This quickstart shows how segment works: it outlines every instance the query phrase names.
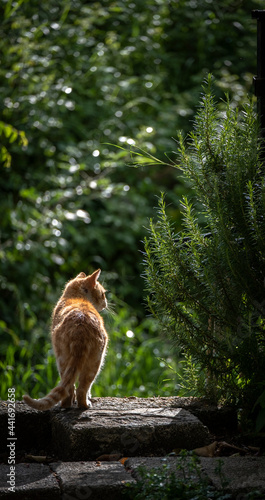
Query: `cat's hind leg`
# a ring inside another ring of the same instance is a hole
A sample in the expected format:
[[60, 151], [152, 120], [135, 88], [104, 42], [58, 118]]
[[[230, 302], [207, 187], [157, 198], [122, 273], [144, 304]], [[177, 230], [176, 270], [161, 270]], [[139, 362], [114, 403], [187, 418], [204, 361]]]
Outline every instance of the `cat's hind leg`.
[[66, 398], [62, 399], [61, 403], [61, 407], [63, 408], [67, 408], [71, 407], [75, 400], [75, 386], [73, 385], [68, 391], [68, 395]]
[[[64, 398], [61, 401], [61, 407], [66, 408], [67, 408], [71, 407], [75, 400], [75, 387], [73, 383], [68, 389], [68, 395]], [[57, 364], [61, 379], [62, 381], [63, 379], [63, 377], [67, 368], [67, 363], [65, 362], [63, 363], [60, 357], [57, 361]]]
[[89, 362], [89, 366], [82, 370], [79, 376], [79, 384], [76, 393], [77, 399], [77, 403], [79, 408], [87, 408], [92, 406], [90, 399], [91, 397], [91, 388], [94, 381], [100, 369], [102, 361], [102, 356], [95, 358], [91, 358], [94, 360]]

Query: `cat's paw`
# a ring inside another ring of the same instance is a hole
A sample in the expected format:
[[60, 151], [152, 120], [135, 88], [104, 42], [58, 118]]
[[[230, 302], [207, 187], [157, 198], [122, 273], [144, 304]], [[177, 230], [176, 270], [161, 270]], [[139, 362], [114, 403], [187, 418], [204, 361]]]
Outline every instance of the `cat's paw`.
[[87, 409], [93, 406], [92, 405], [92, 404], [90, 400], [85, 401], [87, 402], [78, 402], [78, 408], [83, 409]]

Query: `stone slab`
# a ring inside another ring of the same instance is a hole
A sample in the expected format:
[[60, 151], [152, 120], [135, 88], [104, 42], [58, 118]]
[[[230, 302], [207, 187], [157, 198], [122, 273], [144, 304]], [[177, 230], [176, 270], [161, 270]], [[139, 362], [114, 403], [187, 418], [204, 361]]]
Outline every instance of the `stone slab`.
[[[47, 450], [51, 445], [51, 436], [50, 411], [40, 412], [27, 406], [23, 401], [16, 401], [15, 406], [15, 426], [14, 424], [15, 435], [17, 439], [16, 450], [24, 450], [28, 452], [33, 449], [37, 449], [39, 451], [43, 448]], [[6, 401], [0, 401], [0, 453], [5, 453], [8, 434], [8, 405]]]
[[[238, 495], [238, 499], [239, 500], [245, 498], [239, 496], [255, 490], [257, 490], [264, 493], [264, 499], [265, 497], [265, 456], [261, 457], [227, 457], [221, 458], [221, 462], [223, 463], [222, 470], [222, 474], [229, 480], [226, 490]], [[217, 489], [221, 489], [221, 483], [220, 478], [216, 472], [216, 468], [220, 459], [217, 458], [202, 458], [200, 459], [203, 470]]]
[[[229, 493], [237, 500], [245, 500], [247, 494], [256, 491], [264, 495], [259, 498], [265, 498], [265, 457], [223, 457], [221, 458], [200, 458], [199, 461], [201, 467], [202, 477], [208, 478], [209, 483], [213, 485], [217, 490], [222, 490], [222, 487], [225, 492]], [[150, 471], [152, 469], [160, 469], [165, 465], [169, 466], [170, 471], [174, 471], [177, 478], [184, 479], [183, 468], [185, 469], [185, 478], [189, 477], [189, 468], [184, 466], [184, 464], [179, 457], [132, 457], [125, 462], [125, 466], [132, 472], [132, 476], [138, 480], [140, 477], [137, 471], [139, 466], [143, 467]], [[216, 472], [221, 462], [221, 468], [222, 476], [228, 483], [223, 488], [220, 475]], [[197, 481], [197, 475], [194, 474], [192, 480]], [[182, 463], [182, 467], [179, 468], [180, 463]]]
[[134, 404], [134, 402], [118, 398], [109, 398], [113, 401], [100, 401], [100, 405], [94, 402], [93, 408], [83, 411], [76, 408], [54, 411], [52, 417], [52, 424], [53, 440], [56, 446], [56, 454], [60, 459], [73, 461], [80, 460], [93, 460], [103, 454], [112, 454], [119, 453], [123, 456], [137, 456], [164, 455], [176, 448], [192, 449], [208, 444], [209, 436], [209, 431], [194, 415], [181, 408], [160, 407], [160, 406], [151, 407], [147, 404]]
[[100, 500], [104, 499], [109, 500], [115, 500], [126, 499], [123, 493], [126, 484], [135, 482], [130, 473], [126, 471], [123, 465], [119, 462], [110, 462], [106, 463], [102, 462], [69, 462], [65, 463], [52, 463], [51, 466], [59, 479], [62, 491], [62, 499], [65, 500]]
[[176, 396], [166, 397], [159, 397], [141, 398], [132, 396], [127, 398], [117, 398], [113, 397], [95, 398], [93, 400], [94, 404], [98, 407], [110, 408], [122, 402], [126, 405], [127, 409], [133, 409], [139, 406], [151, 408], [182, 408], [188, 411], [194, 415], [206, 426], [214, 433], [229, 429], [233, 432], [237, 429], [237, 411], [235, 407], [224, 405], [216, 405], [210, 402], [206, 398], [188, 397], [180, 397]]
[[50, 469], [49, 465], [37, 464], [30, 464], [23, 463], [15, 465], [15, 481], [14, 492], [9, 489], [13, 483], [8, 484], [10, 469], [10, 465], [0, 465], [0, 498], [7, 499], [22, 500], [59, 500], [61, 496], [59, 484], [54, 473]]
[[[212, 405], [202, 398], [182, 398], [177, 397], [163, 397], [141, 398], [134, 397], [124, 398], [93, 398], [93, 406], [98, 410], [103, 410], [115, 408], [126, 408], [126, 411], [133, 410], [137, 408], [162, 408], [169, 409], [182, 408], [188, 411], [198, 418], [206, 426], [213, 432], [219, 432], [223, 428], [235, 430], [237, 424], [236, 411], [232, 408]], [[43, 450], [49, 454], [52, 454], [51, 425], [51, 416], [63, 410], [57, 407], [54, 409], [43, 412], [35, 410], [29, 407], [21, 401], [16, 401], [16, 419], [15, 421], [17, 442], [16, 451], [38, 454]], [[8, 406], [6, 401], [0, 401], [0, 436], [4, 437], [0, 442], [0, 454], [6, 454], [6, 440], [8, 429], [7, 421], [8, 415]]]
[[[0, 498], [7, 499], [22, 500], [101, 500], [105, 498], [109, 500], [121, 500], [127, 497], [123, 494], [126, 484], [132, 484], [138, 479], [137, 468], [141, 465], [148, 470], [161, 468], [166, 464], [176, 475], [180, 479], [184, 478], [183, 470], [185, 470], [185, 479], [197, 481], [197, 476], [187, 465], [183, 464], [179, 467], [180, 457], [131, 457], [126, 461], [124, 466], [119, 462], [55, 462], [48, 465], [36, 464], [26, 464], [22, 463], [16, 465], [16, 479], [15, 492], [9, 491], [7, 481], [10, 468], [6, 465], [0, 465]], [[231, 493], [234, 500], [246, 500], [248, 494], [257, 491], [262, 494], [259, 498], [265, 498], [265, 457], [223, 457], [222, 459], [216, 458], [200, 458], [202, 477], [206, 478], [217, 489], [222, 490], [220, 478], [216, 471], [219, 462], [221, 459], [223, 477], [229, 481], [224, 491]]]
[[[193, 469], [189, 467], [190, 459], [188, 456], [185, 462], [178, 457], [174, 456], [171, 457], [167, 456], [165, 457], [134, 457], [128, 458], [125, 462], [125, 467], [129, 470], [136, 481], [141, 480], [141, 476], [137, 468], [143, 468], [149, 471], [154, 470], [162, 470], [166, 466], [169, 471], [169, 473], [174, 472], [175, 476], [178, 480], [182, 480], [186, 482], [190, 477], [192, 481], [197, 482], [198, 478], [196, 474]], [[203, 471], [201, 477], [207, 478]]]

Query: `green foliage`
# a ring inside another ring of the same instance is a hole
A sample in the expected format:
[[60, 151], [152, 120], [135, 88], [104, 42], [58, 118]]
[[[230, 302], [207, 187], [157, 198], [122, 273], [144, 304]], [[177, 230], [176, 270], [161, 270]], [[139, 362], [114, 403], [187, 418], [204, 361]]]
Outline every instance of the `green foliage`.
[[[228, 493], [225, 488], [227, 487], [228, 483], [222, 471], [222, 461], [220, 460], [216, 468], [216, 474], [220, 477], [221, 488], [217, 490], [211, 485], [201, 470], [200, 461], [196, 455], [183, 451], [180, 455], [175, 470], [173, 466], [168, 462], [167, 458], [163, 459], [164, 465], [156, 469], [146, 470], [143, 466], [137, 469], [137, 484], [129, 485], [124, 492], [125, 497], [135, 500], [169, 500], [173, 499], [194, 500], [204, 500], [208, 499], [217, 500], [227, 500], [233, 498], [232, 494]], [[244, 499], [249, 500], [259, 499], [263, 498], [261, 493], [257, 491], [244, 494]]]
[[0, 166], [1, 164], [8, 169], [11, 165], [11, 156], [9, 152], [7, 147], [3, 143], [6, 141], [9, 145], [17, 141], [19, 145], [23, 146], [25, 148], [27, 147], [28, 143], [24, 132], [16, 130], [15, 128], [10, 125], [0, 122], [0, 136], [1, 140], [0, 147]]
[[[6, 401], [8, 393], [8, 388], [13, 387], [16, 389], [16, 398], [21, 399], [27, 388], [30, 393], [33, 397], [38, 398], [47, 394], [47, 387], [52, 388], [56, 379], [58, 378], [58, 374], [54, 358], [51, 351], [51, 346], [49, 342], [44, 345], [38, 344], [34, 346], [27, 341], [21, 341], [19, 346], [10, 345], [7, 349], [5, 363], [0, 361], [0, 368], [3, 374], [3, 379], [1, 385], [0, 398]], [[37, 364], [33, 367], [33, 361]]]
[[[92, 396], [116, 396], [120, 397], [129, 396], [148, 397], [155, 396], [168, 396], [178, 391], [181, 396], [183, 392], [176, 384], [176, 373], [182, 371], [182, 366], [177, 364], [174, 354], [167, 343], [161, 343], [158, 334], [158, 325], [152, 318], [146, 319], [139, 325], [136, 316], [130, 316], [127, 305], [119, 304], [119, 314], [112, 317], [107, 313], [104, 318], [108, 331], [111, 331], [108, 351], [104, 367], [94, 385], [92, 389]], [[6, 400], [8, 387], [16, 387], [16, 399], [21, 399], [23, 394], [28, 393], [35, 398], [42, 397], [58, 383], [59, 379], [55, 361], [50, 341], [44, 338], [40, 329], [38, 338], [36, 336], [34, 343], [24, 340], [14, 339], [16, 342], [10, 344], [7, 349], [5, 362], [0, 362], [0, 369], [3, 374], [3, 379], [0, 391], [0, 397]]]
[[[240, 114], [228, 101], [221, 111], [215, 106], [210, 80], [204, 92], [200, 108], [195, 119], [194, 131], [189, 135], [186, 146], [183, 136], [179, 136], [179, 167], [192, 184], [195, 200], [193, 204], [185, 197], [182, 203], [183, 219], [183, 231], [175, 235], [173, 223], [168, 220], [164, 198], [160, 199], [157, 226], [151, 220], [149, 236], [146, 241], [145, 277], [149, 295], [149, 306], [165, 329], [188, 356], [204, 371], [205, 385], [204, 390], [216, 398], [222, 398], [240, 402], [250, 408], [263, 390], [265, 365], [264, 348], [264, 268], [265, 250], [264, 245], [265, 227], [264, 223], [265, 191], [264, 165], [260, 159], [257, 118], [251, 104], [246, 105]], [[200, 388], [202, 379], [198, 377]]]
[[[36, 364], [46, 366], [43, 361], [48, 340], [49, 318], [53, 306], [65, 281], [82, 270], [88, 272], [97, 267], [102, 267], [109, 288], [132, 309], [139, 323], [146, 314], [142, 305], [143, 286], [139, 278], [141, 271], [140, 241], [144, 239], [146, 220], [151, 216], [155, 196], [163, 189], [169, 191], [168, 198], [173, 198], [188, 187], [180, 183], [177, 172], [169, 168], [151, 170], [144, 166], [137, 170], [126, 165], [127, 153], [113, 148], [106, 143], [130, 146], [137, 143], [139, 147], [160, 158], [174, 147], [172, 139], [177, 128], [188, 129], [198, 97], [202, 75], [209, 71], [215, 72], [218, 89], [229, 89], [233, 103], [240, 102], [251, 88], [252, 76], [255, 72], [256, 22], [250, 19], [251, 10], [262, 5], [261, 0], [240, 2], [197, 0], [141, 1], [119, 0], [95, 2], [80, 0], [50, 1], [3, 0], [0, 6], [0, 93], [0, 158], [1, 162], [0, 191], [0, 287], [1, 333], [0, 356], [3, 366], [7, 366], [6, 353], [12, 343], [13, 365], [18, 373], [31, 362], [34, 377]], [[19, 357], [25, 341], [30, 357]], [[171, 214], [179, 225], [180, 211], [177, 207]], [[53, 371], [53, 384], [58, 376]], [[106, 386], [112, 385], [112, 376]], [[45, 392], [44, 384], [39, 390]]]

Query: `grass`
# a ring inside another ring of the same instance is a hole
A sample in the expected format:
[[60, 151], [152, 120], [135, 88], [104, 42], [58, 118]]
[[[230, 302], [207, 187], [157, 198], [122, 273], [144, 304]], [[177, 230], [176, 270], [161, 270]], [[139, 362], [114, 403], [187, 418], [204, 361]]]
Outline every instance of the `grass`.
[[[183, 395], [189, 395], [189, 390], [181, 386], [180, 381], [183, 374], [183, 363], [179, 361], [170, 344], [161, 339], [159, 335], [159, 326], [153, 318], [147, 318], [140, 323], [129, 312], [127, 307], [120, 305], [118, 312], [115, 316], [105, 316], [105, 321], [110, 340], [107, 354], [104, 366], [92, 389], [92, 396], [111, 396], [115, 397], [136, 396], [141, 397]], [[23, 394], [28, 393], [35, 398], [43, 397], [58, 383], [59, 379], [55, 360], [49, 336], [44, 337], [40, 330], [33, 329], [31, 340], [20, 340], [16, 342], [11, 341], [6, 350], [6, 357], [0, 361], [0, 398], [6, 401], [8, 388], [15, 387], [16, 391], [16, 399], [21, 399]]]

